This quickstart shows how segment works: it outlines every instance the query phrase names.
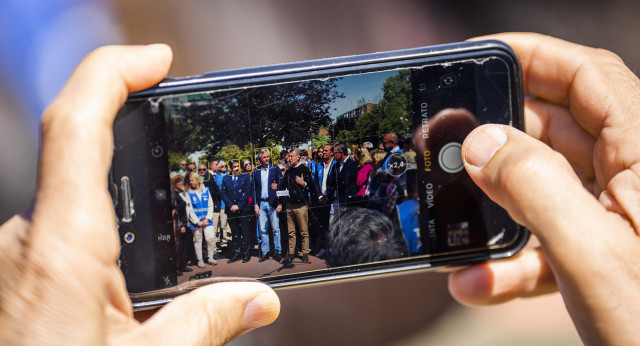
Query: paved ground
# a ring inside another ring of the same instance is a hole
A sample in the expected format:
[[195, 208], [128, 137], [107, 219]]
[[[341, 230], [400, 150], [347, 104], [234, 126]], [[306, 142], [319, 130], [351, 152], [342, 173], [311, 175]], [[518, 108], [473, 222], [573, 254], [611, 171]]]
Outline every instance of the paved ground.
[[313, 256], [309, 256], [309, 263], [304, 263], [298, 258], [294, 259], [292, 268], [286, 268], [281, 264], [272, 259], [269, 259], [261, 263], [257, 257], [251, 257], [251, 262], [243, 263], [239, 261], [229, 264], [227, 259], [216, 260], [218, 264], [214, 266], [206, 264], [204, 269], [196, 266], [188, 266], [194, 270], [178, 277], [178, 284], [195, 279], [196, 274], [211, 271], [212, 276], [221, 277], [240, 277], [259, 278], [270, 277], [307, 271], [323, 269], [327, 267], [325, 261]]

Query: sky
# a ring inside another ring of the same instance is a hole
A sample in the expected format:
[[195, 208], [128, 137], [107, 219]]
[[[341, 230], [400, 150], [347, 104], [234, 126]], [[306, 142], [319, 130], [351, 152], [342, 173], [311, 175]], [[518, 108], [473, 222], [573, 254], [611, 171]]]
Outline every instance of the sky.
[[337, 91], [343, 93], [346, 98], [340, 98], [331, 104], [331, 117], [334, 119], [339, 115], [357, 107], [359, 99], [364, 98], [367, 103], [374, 103], [379, 101], [382, 97], [382, 87], [385, 80], [389, 77], [397, 74], [398, 70], [375, 72], [358, 75], [347, 76], [337, 81]]

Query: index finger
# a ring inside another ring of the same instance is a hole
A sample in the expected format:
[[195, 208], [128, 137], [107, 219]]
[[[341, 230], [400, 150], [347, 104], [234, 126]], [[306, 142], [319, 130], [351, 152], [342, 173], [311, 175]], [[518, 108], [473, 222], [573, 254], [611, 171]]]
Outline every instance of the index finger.
[[47, 109], [42, 117], [42, 141], [39, 161], [38, 184], [33, 221], [34, 240], [44, 245], [55, 242], [63, 246], [58, 251], [76, 253], [84, 250], [93, 257], [108, 263], [114, 263], [117, 255], [117, 246], [113, 208], [106, 186], [113, 148], [113, 121], [118, 110], [126, 99], [128, 93], [149, 87], [161, 80], [167, 74], [171, 60], [171, 50], [165, 45], [145, 46], [114, 46], [100, 48], [89, 55], [80, 63], [60, 93]]
[[597, 138], [604, 126], [628, 126], [630, 118], [640, 105], [638, 99], [638, 80], [634, 73], [628, 69], [620, 57], [606, 50], [588, 47], [544, 35], [529, 33], [506, 33], [482, 37], [482, 39], [495, 39], [505, 42], [515, 50], [520, 59], [524, 76], [525, 92], [529, 93], [548, 101], [567, 106], [579, 124], [588, 132]]

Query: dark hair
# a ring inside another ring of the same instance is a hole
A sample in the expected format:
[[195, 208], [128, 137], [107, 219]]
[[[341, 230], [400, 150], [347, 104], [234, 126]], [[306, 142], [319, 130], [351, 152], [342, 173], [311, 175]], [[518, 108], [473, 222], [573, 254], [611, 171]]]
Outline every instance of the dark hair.
[[340, 143], [335, 146], [335, 149], [339, 150], [337, 151], [345, 155], [348, 155], [348, 150], [345, 144]]
[[335, 267], [387, 260], [409, 256], [409, 249], [407, 243], [401, 230], [394, 226], [389, 218], [380, 212], [358, 207], [347, 207], [340, 211], [329, 227], [328, 251], [326, 261], [328, 266]]

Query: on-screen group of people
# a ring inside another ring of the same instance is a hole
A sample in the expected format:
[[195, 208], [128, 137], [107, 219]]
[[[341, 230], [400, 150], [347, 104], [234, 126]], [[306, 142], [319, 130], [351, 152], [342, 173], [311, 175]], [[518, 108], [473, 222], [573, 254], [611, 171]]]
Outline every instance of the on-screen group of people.
[[[272, 150], [263, 147], [256, 152], [256, 168], [249, 157], [227, 161], [214, 159], [208, 164], [180, 161], [180, 170], [171, 173], [173, 211], [176, 239], [178, 275], [192, 271], [188, 263], [204, 268], [206, 264], [216, 265], [218, 260], [227, 258], [229, 263], [240, 261], [250, 262], [253, 248], [258, 247], [257, 256], [262, 263], [270, 258], [286, 266], [293, 266], [292, 261], [297, 257], [304, 263], [309, 263], [310, 254], [322, 259], [328, 257], [329, 226], [341, 210], [350, 207], [363, 207], [379, 211], [392, 219], [396, 217], [395, 206], [412, 194], [411, 170], [415, 170], [415, 155], [409, 142], [404, 152], [400, 149], [398, 135], [389, 132], [377, 148], [367, 141], [352, 151], [343, 143], [328, 144], [313, 150], [295, 148], [281, 150], [279, 160], [272, 160]], [[405, 156], [410, 173], [396, 176], [387, 173], [388, 158], [396, 152]]]

